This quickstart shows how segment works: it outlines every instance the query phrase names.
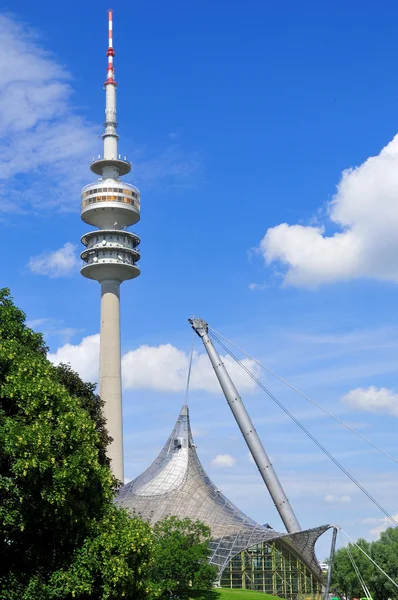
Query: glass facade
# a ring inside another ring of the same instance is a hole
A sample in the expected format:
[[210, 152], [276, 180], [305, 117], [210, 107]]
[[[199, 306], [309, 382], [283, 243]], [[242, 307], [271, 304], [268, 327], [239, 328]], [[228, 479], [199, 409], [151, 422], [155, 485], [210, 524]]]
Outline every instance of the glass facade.
[[139, 193], [128, 188], [116, 187], [100, 187], [96, 188], [92, 188], [82, 192], [82, 209], [86, 208], [89, 204], [104, 202], [118, 202], [132, 205], [139, 210], [140, 208], [140, 198]]
[[321, 600], [322, 585], [319, 581], [293, 550], [280, 540], [269, 542], [263, 542], [243, 551], [231, 558], [221, 576], [221, 587], [254, 590], [292, 600], [298, 599], [307, 600]]
[[96, 194], [99, 193], [116, 193], [123, 194], [129, 196], [135, 197], [135, 198], [139, 199], [139, 197], [138, 193], [134, 192], [133, 190], [122, 188], [117, 188], [99, 187], [101, 188], [96, 188], [90, 189], [82, 193], [82, 198], [84, 198], [90, 195]]
[[106, 196], [96, 196], [83, 200], [81, 205], [83, 209], [90, 204], [101, 202], [119, 202], [132, 205], [136, 208], [140, 210], [140, 205], [138, 201], [133, 199], [134, 198], [119, 196], [110, 195]]

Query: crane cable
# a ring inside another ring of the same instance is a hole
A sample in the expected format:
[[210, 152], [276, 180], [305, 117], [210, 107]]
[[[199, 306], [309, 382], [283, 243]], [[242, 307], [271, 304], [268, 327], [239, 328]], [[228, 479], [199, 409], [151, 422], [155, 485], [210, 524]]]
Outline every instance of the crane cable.
[[188, 371], [187, 377], [187, 381], [185, 395], [185, 405], [188, 405], [188, 398], [190, 382], [192, 364], [194, 348], [195, 338], [195, 334], [193, 330], [192, 335], [192, 339], [190, 355]]
[[259, 386], [296, 424], [332, 461], [372, 502], [376, 505], [395, 526], [398, 526], [398, 522], [394, 518], [349, 472], [309, 431], [264, 385], [223, 343], [213, 332], [212, 337], [216, 340], [233, 359]]
[[364, 549], [360, 546], [341, 528], [339, 529], [348, 537], [352, 544], [354, 544], [376, 567], [381, 573], [385, 575], [392, 584], [398, 589], [398, 583], [394, 580], [378, 565]]
[[276, 378], [298, 394], [304, 398], [351, 432], [394, 462], [398, 465], [398, 460], [379, 447], [357, 431], [352, 428], [302, 392], [267, 367], [262, 364], [243, 350], [209, 326], [209, 329], [213, 335], [215, 334], [235, 348], [267, 372]]

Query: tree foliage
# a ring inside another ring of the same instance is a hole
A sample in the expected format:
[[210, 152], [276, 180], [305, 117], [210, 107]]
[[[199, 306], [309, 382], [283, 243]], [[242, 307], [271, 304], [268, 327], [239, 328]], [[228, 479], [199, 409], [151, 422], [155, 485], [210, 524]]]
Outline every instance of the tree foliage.
[[210, 590], [217, 576], [217, 568], [208, 564], [208, 560], [210, 552], [209, 543], [211, 539], [210, 528], [201, 522], [186, 518], [180, 519], [171, 515], [154, 525], [155, 547], [154, 566], [152, 572], [152, 580], [160, 586], [164, 598], [178, 593], [181, 597], [185, 590]]
[[[390, 528], [380, 534], [380, 539], [374, 542], [369, 542], [360, 538], [357, 543], [398, 585], [398, 528]], [[354, 544], [349, 544], [348, 547], [362, 577], [374, 600], [398, 599], [398, 590]], [[351, 562], [347, 549], [343, 547], [336, 552], [332, 575], [332, 587], [348, 598], [360, 598], [366, 595], [362, 588]]]
[[149, 525], [140, 519], [130, 517], [128, 513], [111, 505], [105, 516], [94, 526], [92, 534], [86, 538], [75, 554], [73, 562], [66, 568], [60, 569], [53, 573], [48, 587], [50, 591], [49, 598], [53, 599], [76, 598], [80, 600], [99, 599], [116, 599], [141, 600], [158, 597], [157, 590], [148, 577], [153, 561], [153, 536]]
[[41, 335], [26, 327], [24, 313], [15, 306], [6, 288], [0, 295], [0, 600], [109, 600], [118, 599], [151, 600], [178, 590], [181, 597], [185, 595], [203, 597], [203, 593], [194, 590], [207, 590], [206, 597], [212, 597], [211, 587], [217, 573], [216, 569], [208, 564], [210, 531], [202, 522], [169, 517], [155, 526], [153, 531], [148, 524], [115, 506], [113, 500], [119, 484], [112, 475], [106, 453], [109, 440], [102, 411], [102, 401], [95, 393], [95, 385], [83, 382], [67, 365], [54, 366], [46, 359], [47, 349]]
[[94, 392], [95, 386], [84, 383], [68, 366], [54, 367], [46, 358], [47, 349], [41, 336], [25, 326], [25, 314], [13, 304], [8, 290], [2, 289], [0, 295], [0, 598], [10, 600], [80, 599], [147, 598], [151, 591], [147, 578], [152, 556], [153, 536], [149, 526], [138, 519], [132, 519], [123, 511], [114, 507], [113, 500], [118, 484], [111, 473], [105, 452], [108, 439], [99, 399]]

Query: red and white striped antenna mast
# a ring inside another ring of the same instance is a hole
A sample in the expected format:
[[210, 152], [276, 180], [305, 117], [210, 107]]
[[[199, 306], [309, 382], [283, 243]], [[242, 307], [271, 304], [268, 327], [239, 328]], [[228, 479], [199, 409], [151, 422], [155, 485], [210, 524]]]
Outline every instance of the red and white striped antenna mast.
[[114, 78], [114, 66], [113, 61], [115, 53], [113, 46], [113, 10], [109, 8], [108, 13], [108, 47], [107, 54], [108, 60], [107, 75], [107, 79], [104, 85], [111, 84], [116, 85], [116, 82]]

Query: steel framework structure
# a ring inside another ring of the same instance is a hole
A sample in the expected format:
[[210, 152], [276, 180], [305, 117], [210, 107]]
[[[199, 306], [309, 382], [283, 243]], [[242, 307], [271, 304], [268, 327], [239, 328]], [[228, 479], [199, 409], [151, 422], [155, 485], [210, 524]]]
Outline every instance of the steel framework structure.
[[188, 407], [184, 404], [173, 430], [162, 450], [148, 469], [121, 489], [115, 502], [153, 524], [169, 515], [199, 519], [211, 528], [212, 537], [210, 562], [218, 567], [220, 577], [232, 558], [252, 548], [278, 540], [278, 548], [283, 548], [298, 560], [314, 579], [320, 583], [322, 576], [314, 551], [315, 542], [330, 526], [328, 525], [292, 533], [281, 533], [257, 523], [241, 511], [225, 497], [209, 478], [201, 464], [197, 454], [191, 431]]
[[289, 599], [302, 598], [321, 599], [322, 586], [319, 580], [297, 554], [290, 548], [285, 545], [282, 540], [274, 540], [270, 542], [263, 542], [245, 550], [231, 558], [221, 576], [221, 586], [225, 587], [255, 590]]

